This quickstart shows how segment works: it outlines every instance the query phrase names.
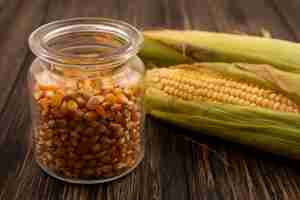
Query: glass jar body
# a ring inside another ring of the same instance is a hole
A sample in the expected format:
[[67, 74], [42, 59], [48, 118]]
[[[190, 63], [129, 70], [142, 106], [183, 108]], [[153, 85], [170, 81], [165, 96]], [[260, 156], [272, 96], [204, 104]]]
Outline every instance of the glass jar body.
[[144, 147], [145, 143], [143, 134], [144, 124], [143, 97], [143, 87], [144, 65], [137, 56], [134, 56], [125, 63], [112, 69], [102, 70], [95, 70], [91, 73], [81, 69], [66, 69], [58, 67], [37, 58], [32, 64], [29, 73], [29, 85], [31, 96], [31, 109], [34, 133], [33, 137], [36, 160], [43, 170], [55, 177], [69, 182], [89, 184], [109, 181], [120, 177], [130, 172], [137, 166], [144, 156]]

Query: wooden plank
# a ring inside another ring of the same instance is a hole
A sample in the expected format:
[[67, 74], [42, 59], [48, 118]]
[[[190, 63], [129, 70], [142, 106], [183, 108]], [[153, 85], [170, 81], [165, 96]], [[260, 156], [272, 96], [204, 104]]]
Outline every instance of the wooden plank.
[[142, 5], [138, 8], [141, 9], [141, 15], [139, 16], [138, 17], [142, 19], [142, 23], [141, 25], [143, 29], [162, 28], [164, 28], [165, 22], [165, 11], [162, 3], [160, 0], [156, 0], [150, 1], [143, 0], [142, 3]]
[[251, 2], [250, 1], [242, 2], [234, 0], [236, 7], [240, 8], [243, 12], [245, 16], [246, 20], [246, 24], [248, 25], [248, 33], [256, 35], [262, 35], [261, 31], [264, 29], [270, 32], [273, 38], [285, 39], [293, 41], [296, 39], [294, 34], [287, 25], [278, 14], [272, 5], [271, 1], [267, 0], [255, 0]]
[[[147, 133], [148, 141], [145, 158], [141, 165], [131, 174], [115, 182], [90, 186], [67, 184], [43, 174], [34, 161], [30, 137], [30, 133], [27, 95], [25, 87], [27, 70], [33, 58], [32, 55], [26, 57], [27, 52], [26, 43], [27, 36], [24, 32], [20, 37], [23, 43], [18, 44], [20, 49], [17, 54], [22, 54], [24, 58], [18, 61], [19, 65], [13, 68], [14, 72], [11, 76], [0, 75], [0, 81], [10, 80], [5, 99], [9, 96], [8, 100], [3, 109], [0, 121], [1, 134], [0, 147], [0, 156], [5, 158], [6, 162], [2, 164], [0, 174], [0, 199], [32, 199], [81, 199], [177, 199], [299, 199], [299, 173], [293, 161], [266, 154], [213, 138], [202, 136], [193, 136], [195, 133], [160, 122], [151, 118], [147, 118]], [[58, 19], [82, 16], [101, 16], [122, 19], [140, 27], [192, 28], [206, 30], [214, 30], [231, 32], [235, 29], [254, 34], [258, 34], [261, 27], [271, 30], [275, 37], [293, 40], [295, 37], [286, 26], [285, 22], [277, 15], [276, 10], [265, 1], [254, 0], [250, 2], [232, 0], [220, 1], [215, 0], [187, 1], [180, 0], [148, 1], [131, 0], [130, 3], [123, 1], [98, 1], [88, 0], [83, 2], [79, 0], [62, 1], [58, 0], [50, 1], [49, 8], [43, 3], [32, 0], [25, 5], [20, 0], [8, 6], [11, 13], [18, 10], [20, 14], [16, 21], [9, 19], [10, 14], [0, 12], [0, 23], [7, 24], [11, 26], [3, 35], [7, 38], [12, 38], [18, 35], [12, 32], [20, 29], [15, 24], [22, 25], [21, 17], [30, 11], [37, 12], [37, 7], [45, 8], [38, 14], [26, 15], [27, 25], [32, 27], [38, 23], [43, 23]], [[8, 49], [17, 39], [7, 41], [4, 45]], [[196, 142], [183, 135], [190, 135]], [[0, 69], [6, 71], [5, 75], [10, 72], [6, 69]], [[29, 34], [29, 28], [23, 29]], [[0, 58], [6, 54], [1, 52]], [[5, 5], [0, 3], [0, 9]]]
[[286, 24], [273, 8], [269, 1], [264, 0], [244, 1], [232, 0], [228, 0], [222, 1], [214, 0], [210, 1], [209, 8], [211, 13], [215, 13], [214, 18], [218, 30], [227, 32], [232, 33], [244, 33], [257, 35], [261, 35], [261, 30], [264, 29], [270, 32], [272, 36], [276, 38], [293, 40], [296, 38], [293, 34], [286, 25]]
[[45, 22], [48, 22], [56, 20], [69, 18], [80, 17], [104, 17], [118, 19], [118, 13], [119, 13], [118, 9], [119, 9], [117, 0], [107, 1], [85, 0], [84, 2], [79, 0], [72, 0], [68, 1], [53, 1], [56, 3], [51, 2], [49, 10], [49, 13]]
[[[38, 26], [41, 22], [43, 15], [41, 15], [47, 7], [47, 1], [32, 1], [33, 5], [26, 3], [22, 1], [16, 1], [12, 0], [4, 4], [3, 1], [1, 5], [0, 24], [2, 28], [0, 34], [0, 46], [1, 50], [0, 59], [0, 72], [1, 76], [0, 83], [0, 89], [1, 93], [0, 98], [0, 113], [2, 112], [8, 97], [14, 86], [14, 83], [25, 59], [27, 52], [28, 54], [27, 41], [28, 37], [32, 30]], [[0, 138], [0, 143], [6, 135], [1, 133]]]
[[271, 3], [273, 3], [274, 10], [278, 13], [277, 14], [281, 19], [287, 26], [287, 27], [295, 36], [298, 43], [300, 40], [300, 34], [299, 29], [300, 23], [299, 18], [300, 20], [300, 15], [299, 11], [300, 5], [300, 1], [296, 0], [289, 0], [288, 3], [286, 1], [274, 0], [270, 0]]
[[[16, 99], [11, 99], [16, 86], [15, 81], [19, 78], [18, 73], [23, 70], [23, 63], [29, 51], [27, 47], [27, 39], [31, 31], [41, 23], [43, 15], [41, 15], [47, 7], [47, 2], [35, 1], [31, 2], [36, 6], [29, 6], [28, 4], [16, 1], [11, 1], [8, 5], [8, 10], [4, 9], [1, 13], [1, 18], [0, 23], [3, 28], [0, 34], [0, 46], [1, 50], [0, 59], [0, 88], [1, 92], [0, 99], [0, 113], [1, 111], [0, 122], [1, 131], [0, 138], [0, 142], [1, 148], [0, 153], [6, 160], [2, 166], [0, 174], [0, 187], [5, 183], [5, 179], [10, 176], [12, 172], [16, 169], [16, 165], [17, 161], [20, 157], [21, 147], [18, 146], [19, 142], [15, 127], [16, 125], [21, 126], [21, 122], [17, 117], [27, 121], [22, 112], [23, 110], [18, 107], [23, 102], [16, 102]], [[8, 99], [11, 100], [17, 104], [11, 104]], [[22, 86], [26, 89], [26, 84]]]
[[188, 20], [186, 21], [190, 22], [187, 24], [191, 27], [185, 27], [188, 29], [197, 29], [205, 31], [216, 31], [217, 27], [213, 14], [209, 8], [209, 1], [205, 0], [199, 1], [187, 0], [189, 1], [185, 1], [185, 6], [181, 9], [183, 9], [184, 17], [185, 15]]

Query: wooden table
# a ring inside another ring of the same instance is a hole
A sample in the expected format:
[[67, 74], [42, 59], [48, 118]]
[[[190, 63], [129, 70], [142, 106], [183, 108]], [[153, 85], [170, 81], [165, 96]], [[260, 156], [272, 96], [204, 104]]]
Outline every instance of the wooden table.
[[141, 165], [132, 173], [124, 178], [111, 183], [87, 186], [67, 184], [45, 175], [34, 161], [30, 136], [30, 122], [26, 84], [26, 75], [29, 67], [34, 57], [28, 48], [27, 39], [30, 33], [36, 28], [45, 23], [59, 19], [83, 16], [92, 16], [107, 17], [125, 20], [141, 28], [162, 27], [186, 29], [195, 29], [230, 32], [241, 32], [260, 35], [263, 28], [271, 32], [273, 37], [298, 41], [300, 37], [300, 0], [294, 0], [152, 0], [26, 0], [0, 0], [0, 94], [0, 154], [1, 160], [0, 169], [0, 200], [25, 200], [64, 199], [70, 200], [101, 199], [131, 199], [169, 199], [173, 200], [198, 199], [300, 199], [300, 175], [298, 162], [256, 151], [239, 145], [199, 135], [191, 137], [194, 133], [165, 124], [151, 118], [147, 118], [147, 130], [148, 142], [146, 156]]

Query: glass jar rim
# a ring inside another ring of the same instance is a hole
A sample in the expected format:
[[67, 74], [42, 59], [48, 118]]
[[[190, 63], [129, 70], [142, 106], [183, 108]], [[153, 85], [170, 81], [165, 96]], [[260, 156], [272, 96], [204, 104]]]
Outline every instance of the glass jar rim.
[[[108, 64], [112, 67], [123, 63], [133, 56], [137, 54], [143, 42], [143, 36], [141, 32], [133, 26], [123, 21], [105, 18], [89, 17], [81, 17], [79, 18], [73, 18], [55, 21], [41, 26], [31, 33], [29, 40], [29, 45], [31, 50], [37, 57], [46, 62], [53, 64], [58, 64], [62, 66], [83, 67], [88, 67], [92, 65], [106, 65]], [[104, 33], [109, 35], [117, 40], [125, 41], [125, 43], [120, 46], [113, 49], [106, 55], [97, 55], [92, 57], [83, 57], [79, 55], [69, 54], [58, 51], [52, 48], [47, 44], [49, 40], [53, 39], [56, 37], [60, 37], [66, 34], [83, 32], [85, 31], [99, 33]]]

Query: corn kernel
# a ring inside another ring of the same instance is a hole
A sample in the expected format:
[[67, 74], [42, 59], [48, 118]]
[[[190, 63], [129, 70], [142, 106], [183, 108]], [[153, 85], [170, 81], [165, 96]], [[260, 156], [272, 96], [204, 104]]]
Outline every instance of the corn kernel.
[[276, 101], [281, 101], [281, 96], [278, 94], [277, 93], [274, 99]]
[[54, 95], [51, 99], [51, 106], [54, 107], [59, 107], [61, 105], [63, 98], [63, 96], [59, 94]]
[[265, 99], [263, 99], [261, 103], [262, 106], [265, 107], [269, 104], [269, 100]]
[[76, 111], [78, 108], [78, 103], [77, 105], [76, 101], [72, 100], [69, 100], [67, 103], [67, 109], [70, 111]]
[[113, 93], [109, 93], [105, 95], [105, 100], [108, 102], [112, 103], [116, 103], [117, 102], [117, 98]]

